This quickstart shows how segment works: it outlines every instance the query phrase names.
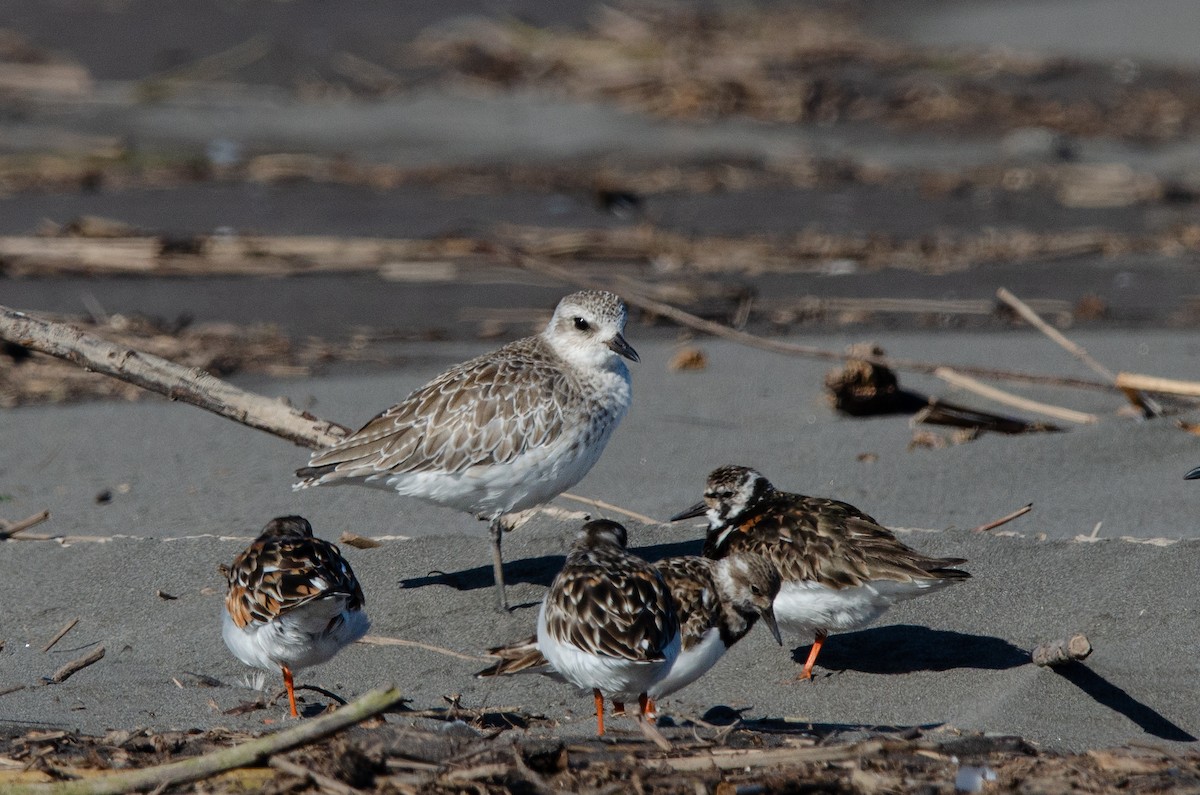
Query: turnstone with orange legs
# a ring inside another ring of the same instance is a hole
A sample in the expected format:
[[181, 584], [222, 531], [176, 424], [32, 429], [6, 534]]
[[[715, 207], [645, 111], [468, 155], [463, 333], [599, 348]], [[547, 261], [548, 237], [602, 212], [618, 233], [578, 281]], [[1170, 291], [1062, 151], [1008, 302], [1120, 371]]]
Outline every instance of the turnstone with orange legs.
[[546, 503], [581, 480], [598, 459], [631, 401], [630, 375], [622, 358], [638, 362], [638, 355], [622, 336], [628, 313], [619, 296], [601, 291], [579, 291], [561, 299], [544, 331], [449, 369], [333, 446], [312, 454], [309, 465], [298, 470], [298, 489], [318, 485], [356, 483], [381, 488], [472, 513], [489, 521], [497, 602], [499, 609], [507, 610], [501, 554], [502, 515]]
[[[725, 652], [747, 634], [761, 617], [777, 642], [782, 643], [773, 610], [773, 602], [780, 589], [779, 573], [760, 555], [739, 553], [718, 561], [696, 556], [683, 556], [664, 559], [653, 564], [670, 590], [681, 632], [681, 650], [666, 674], [647, 691], [649, 712], [654, 713], [654, 702], [683, 688], [707, 672]], [[479, 674], [484, 677], [516, 673], [544, 666], [547, 662], [539, 650], [537, 636], [523, 641], [489, 650], [500, 661]]]
[[569, 550], [563, 569], [556, 576], [540, 607], [537, 630], [537, 646], [555, 671], [577, 687], [592, 691], [595, 703], [598, 735], [604, 735], [604, 699], [611, 699], [617, 712], [623, 711], [624, 702], [639, 702], [639, 718], [647, 713], [648, 691], [669, 672], [680, 651], [681, 636], [669, 588], [657, 570], [645, 561], [625, 551], [627, 533], [622, 525], [604, 519], [586, 523]]
[[362, 637], [369, 627], [362, 592], [350, 566], [335, 545], [313, 536], [311, 524], [300, 516], [275, 517], [252, 544], [234, 560], [232, 567], [222, 567], [228, 582], [222, 633], [226, 645], [241, 662], [254, 667], [282, 671], [292, 717], [298, 717], [294, 691], [293, 672], [328, 661], [343, 647]]
[[768, 559], [779, 571], [783, 584], [773, 606], [780, 627], [815, 639], [799, 679], [809, 679], [827, 634], [858, 629], [878, 619], [894, 603], [924, 595], [969, 578], [969, 573], [952, 567], [965, 563], [965, 559], [928, 557], [908, 547], [871, 517], [845, 502], [778, 491], [761, 473], [744, 466], [724, 466], [709, 474], [703, 501], [672, 517], [673, 522], [706, 514], [709, 524], [703, 555], [718, 559], [741, 552], [757, 553]]

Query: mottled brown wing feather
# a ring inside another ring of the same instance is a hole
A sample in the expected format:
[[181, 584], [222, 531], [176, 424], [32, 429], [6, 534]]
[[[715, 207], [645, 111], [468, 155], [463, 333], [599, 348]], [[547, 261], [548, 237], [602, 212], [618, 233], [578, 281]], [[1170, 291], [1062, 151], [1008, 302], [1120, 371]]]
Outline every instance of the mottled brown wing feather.
[[226, 598], [226, 607], [236, 626], [243, 627], [252, 622], [266, 623], [312, 600], [333, 594], [348, 594], [350, 598], [347, 606], [351, 609], [361, 608], [364, 603], [363, 594], [350, 566], [344, 559], [335, 545], [318, 538], [269, 537], [256, 540], [249, 548], [236, 558], [228, 576], [229, 589]]
[[397, 472], [424, 471], [461, 472], [473, 466], [504, 463], [562, 433], [565, 424], [575, 420], [564, 416], [560, 407], [572, 404], [569, 397], [577, 388], [567, 377], [565, 368], [552, 367], [555, 357], [538, 337], [516, 341], [494, 353], [478, 357], [449, 370], [396, 405], [379, 414], [354, 434], [313, 456], [308, 467], [297, 471], [301, 477], [317, 478], [335, 471], [344, 477], [364, 477], [385, 470]]
[[523, 640], [503, 646], [490, 648], [488, 653], [499, 658], [496, 663], [476, 673], [475, 677], [489, 677], [512, 674], [545, 665], [547, 661], [538, 649], [536, 634]]
[[693, 556], [682, 556], [658, 561], [653, 565], [659, 571], [670, 590], [680, 628], [682, 649], [686, 652], [698, 644], [712, 627], [717, 626], [720, 620], [721, 603], [713, 576], [713, 563], [710, 559]]
[[717, 558], [742, 550], [763, 554], [777, 566], [783, 579], [809, 581], [837, 589], [858, 586], [871, 580], [911, 581], [915, 579], [966, 579], [970, 574], [949, 567], [966, 562], [960, 559], [928, 557], [906, 546], [888, 529], [880, 525], [870, 516], [844, 502], [786, 494], [782, 499], [770, 501], [751, 516], [747, 517], [717, 546], [718, 532], [710, 532], [704, 555]]
[[664, 650], [679, 631], [669, 591], [661, 577], [648, 563], [640, 566], [608, 567], [607, 576], [601, 577], [589, 570], [561, 572], [547, 597], [546, 612], [547, 631], [558, 640], [569, 643], [588, 653], [635, 661], [656, 661], [664, 659]]

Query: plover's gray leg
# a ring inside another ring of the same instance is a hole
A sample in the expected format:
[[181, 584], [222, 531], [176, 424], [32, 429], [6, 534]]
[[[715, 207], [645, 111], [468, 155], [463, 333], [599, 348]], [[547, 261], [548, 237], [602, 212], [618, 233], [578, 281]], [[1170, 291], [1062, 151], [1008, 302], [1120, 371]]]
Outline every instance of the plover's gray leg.
[[493, 569], [496, 592], [496, 608], [498, 612], [509, 612], [509, 606], [506, 598], [501, 547], [501, 538], [503, 530], [502, 516], [498, 515], [492, 518], [489, 527], [491, 542], [493, 562]]

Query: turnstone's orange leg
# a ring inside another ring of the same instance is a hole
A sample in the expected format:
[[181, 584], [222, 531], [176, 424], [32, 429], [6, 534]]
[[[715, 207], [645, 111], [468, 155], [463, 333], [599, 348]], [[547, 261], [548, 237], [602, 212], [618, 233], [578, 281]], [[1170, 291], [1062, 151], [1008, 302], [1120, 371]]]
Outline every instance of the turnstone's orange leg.
[[644, 693], [639, 696], [639, 704], [642, 716], [651, 723], [656, 722], [656, 709], [654, 701]]
[[286, 666], [281, 666], [290, 707], [290, 713], [291, 717], [299, 717], [296, 705], [294, 690], [294, 686], [293, 675], [290, 669]]
[[604, 724], [604, 701], [603, 696], [599, 690], [594, 688], [593, 692], [595, 704], [597, 720], [597, 735], [602, 737], [605, 733]]
[[815, 638], [805, 665], [801, 673], [797, 678], [800, 680], [808, 680], [812, 678], [812, 671], [821, 648], [829, 633], [819, 629], [815, 634]]

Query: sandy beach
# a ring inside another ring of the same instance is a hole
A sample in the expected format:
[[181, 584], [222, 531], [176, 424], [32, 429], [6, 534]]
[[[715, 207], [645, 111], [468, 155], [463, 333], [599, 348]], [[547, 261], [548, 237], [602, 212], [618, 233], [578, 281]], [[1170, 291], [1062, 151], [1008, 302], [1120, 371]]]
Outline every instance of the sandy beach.
[[[1189, 785], [1200, 718], [1195, 640], [1200, 633], [1200, 486], [1182, 479], [1200, 460], [1196, 404], [1164, 397], [1165, 416], [1140, 419], [1108, 379], [1020, 320], [996, 296], [1008, 288], [1109, 371], [1199, 381], [1200, 271], [1200, 103], [1185, 8], [1170, 0], [1147, 5], [1161, 49], [1121, 30], [1123, 7], [1105, 0], [1025, 4], [914, 2], [687, 9], [407, 4], [362, 1], [348, 14], [311, 0], [279, 4], [78, 3], [51, 14], [37, 1], [0, 0], [0, 158], [0, 305], [76, 324], [139, 349], [165, 345], [187, 364], [353, 428], [447, 367], [536, 329], [560, 297], [588, 281], [637, 299], [626, 335], [639, 352], [632, 408], [593, 471], [566, 495], [504, 537], [511, 613], [494, 613], [486, 525], [466, 515], [363, 487], [290, 489], [307, 449], [156, 395], [126, 401], [64, 375], [19, 345], [0, 351], [0, 521], [50, 512], [49, 520], [0, 545], [0, 773], [30, 764], [30, 736], [102, 739], [110, 731], [258, 734], [287, 724], [281, 705], [240, 708], [281, 686], [271, 674], [256, 683], [219, 638], [224, 581], [218, 573], [274, 515], [303, 514], [326, 540], [356, 533], [379, 546], [343, 549], [363, 584], [373, 635], [403, 644], [358, 643], [298, 679], [350, 699], [389, 683], [403, 690], [407, 707], [354, 737], [365, 749], [390, 730], [528, 747], [592, 743], [591, 698], [540, 674], [478, 680], [486, 648], [530, 635], [541, 598], [586, 515], [623, 521], [635, 552], [650, 559], [699, 552], [702, 526], [664, 520], [699, 499], [709, 470], [730, 462], [756, 467], [782, 489], [850, 501], [926, 553], [967, 558], [967, 583], [896, 607], [874, 626], [829, 638], [812, 682], [794, 681], [812, 640], [753, 632], [706, 676], [664, 703], [663, 733], [675, 742], [836, 748], [865, 739], [1019, 741], [991, 763], [1117, 747], [1132, 755], [1148, 743], [1173, 786]], [[763, 350], [672, 323], [652, 302], [764, 339], [833, 351], [870, 341], [900, 361], [1003, 371], [988, 383], [1032, 400], [1094, 415], [1085, 425], [1004, 406], [912, 367], [896, 369], [903, 389], [990, 412], [1058, 423], [1060, 432], [968, 435], [899, 414], [854, 418], [833, 411], [822, 382], [835, 363]], [[1083, 632], [1095, 650], [1085, 661], [1050, 669], [1031, 663], [1032, 648]], [[611, 750], [635, 768], [655, 753], [628, 721], [612, 720]], [[457, 710], [521, 716], [515, 730], [455, 717]], [[62, 665], [103, 648], [103, 657], [57, 684], [48, 681]], [[1001, 768], [1004, 785], [1049, 792], [1023, 769]], [[1098, 31], [1075, 42], [1054, 32], [1084, 15]], [[547, 780], [509, 792], [582, 787], [581, 779]], [[302, 690], [304, 714], [314, 718], [331, 699]], [[1030, 503], [1031, 512], [990, 532], [973, 531]], [[672, 366], [686, 348], [701, 367]], [[1118, 765], [1097, 792], [1131, 771]]]

